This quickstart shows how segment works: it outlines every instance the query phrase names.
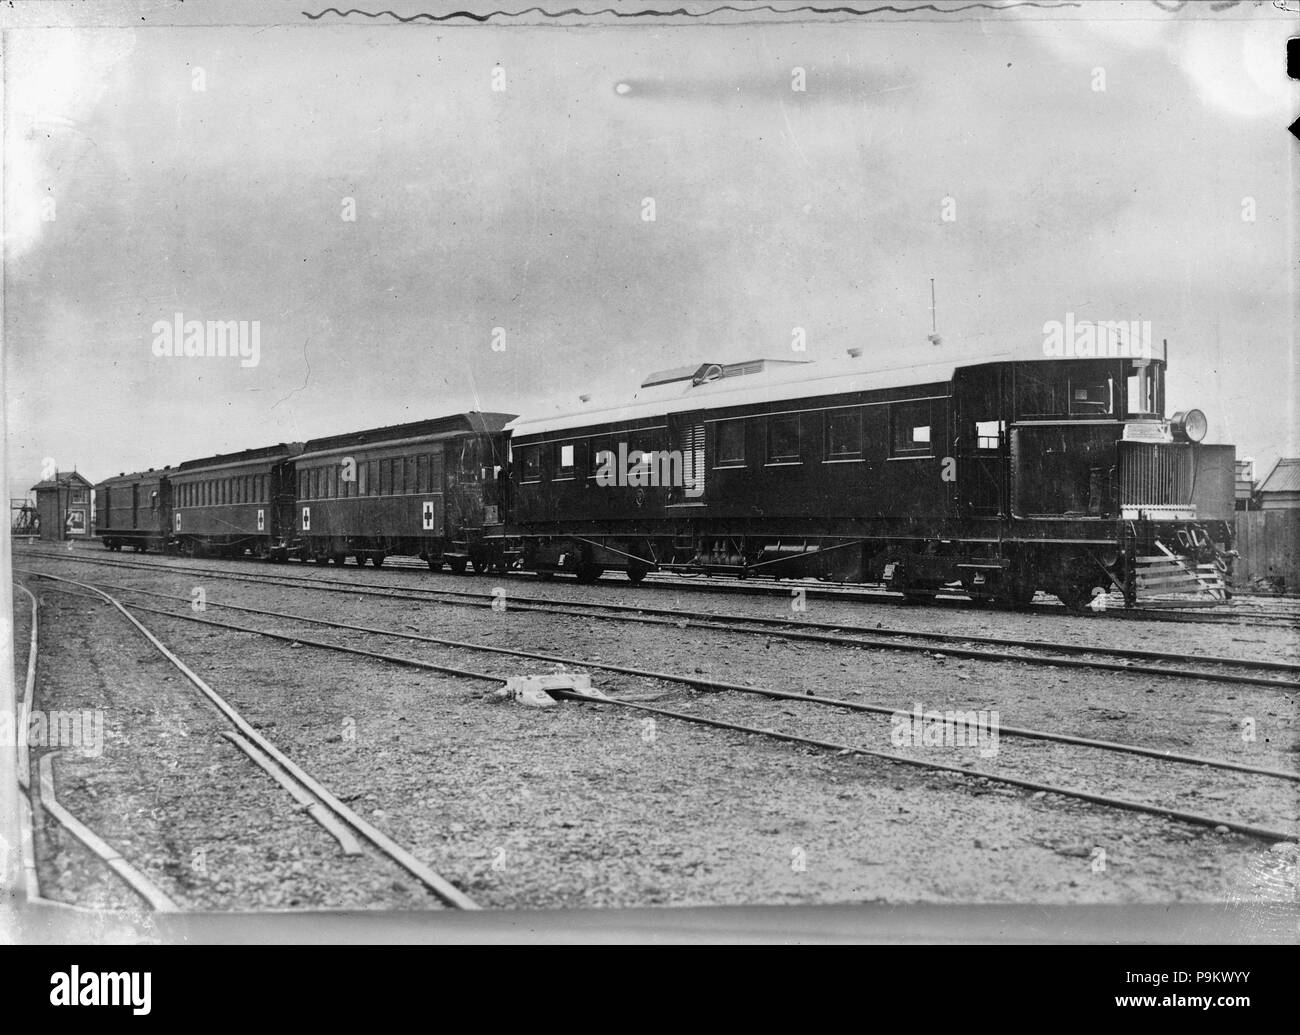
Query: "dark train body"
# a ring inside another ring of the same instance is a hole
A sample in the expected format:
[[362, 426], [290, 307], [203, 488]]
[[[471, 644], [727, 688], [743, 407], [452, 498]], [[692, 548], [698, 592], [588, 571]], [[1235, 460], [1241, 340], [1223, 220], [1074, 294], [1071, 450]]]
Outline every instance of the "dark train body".
[[293, 549], [294, 461], [302, 448], [300, 444], [277, 445], [182, 462], [169, 478], [172, 503], [172, 519], [169, 545], [184, 555], [241, 557], [246, 550], [261, 558], [284, 560]]
[[171, 518], [171, 505], [169, 479], [170, 468], [128, 474], [124, 473], [100, 483], [94, 487], [96, 498], [94, 533], [110, 550], [121, 550], [125, 545], [139, 552], [164, 549], [167, 543]]
[[1197, 411], [1164, 419], [1164, 359], [1109, 358], [1012, 360], [873, 369], [860, 359], [821, 364], [767, 360], [694, 366], [652, 375], [626, 405], [543, 418], [474, 412], [221, 456], [106, 482], [105, 545], [163, 546], [180, 552], [381, 563], [388, 554], [411, 555], [455, 571], [524, 568], [546, 577], [563, 572], [591, 582], [607, 570], [622, 570], [635, 582], [652, 570], [884, 583], [916, 600], [959, 585], [974, 598], [1022, 605], [1043, 589], [1077, 610], [1101, 590], [1119, 590], [1130, 605], [1143, 593], [1194, 591], [1223, 597], [1232, 554], [1234, 449], [1200, 444], [1205, 418]]
[[303, 556], [343, 564], [348, 555], [380, 566], [387, 555], [413, 555], [425, 560], [434, 571], [445, 563], [462, 572], [471, 561], [479, 571], [485, 566], [482, 542], [485, 525], [499, 525], [498, 479], [506, 460], [507, 443], [501, 428], [514, 415], [470, 412], [437, 419], [335, 436], [308, 442], [296, 462], [297, 492], [297, 539]]
[[617, 409], [514, 422], [511, 530], [520, 542], [525, 566], [543, 572], [569, 571], [584, 581], [617, 567], [635, 580], [654, 569], [882, 582], [916, 599], [958, 582], [974, 597], [1026, 604], [1040, 588], [1077, 608], [1089, 602], [1096, 587], [1121, 590], [1130, 603], [1144, 587], [1222, 590], [1232, 544], [1234, 449], [1179, 441], [1179, 426], [1162, 419], [1164, 362], [1116, 359], [1010, 361], [878, 371], [850, 361], [832, 372], [822, 365], [764, 361], [672, 371], [649, 378], [634, 401]]

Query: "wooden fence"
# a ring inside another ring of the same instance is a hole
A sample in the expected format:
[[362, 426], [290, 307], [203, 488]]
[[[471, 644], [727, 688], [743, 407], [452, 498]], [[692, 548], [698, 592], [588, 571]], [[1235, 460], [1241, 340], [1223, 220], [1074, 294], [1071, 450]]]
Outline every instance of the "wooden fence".
[[1240, 589], [1246, 589], [1253, 577], [1266, 576], [1285, 580], [1285, 591], [1292, 593], [1300, 592], [1300, 509], [1289, 510], [1238, 512], [1236, 516], [1236, 547], [1240, 555], [1234, 566], [1234, 585]]

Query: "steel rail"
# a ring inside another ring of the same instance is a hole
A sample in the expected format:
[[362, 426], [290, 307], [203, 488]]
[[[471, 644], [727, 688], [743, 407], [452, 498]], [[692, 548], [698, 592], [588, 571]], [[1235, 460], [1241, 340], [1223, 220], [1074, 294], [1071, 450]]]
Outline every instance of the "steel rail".
[[[1230, 831], [1270, 842], [1300, 842], [1300, 835], [1284, 831], [1242, 823], [1229, 818], [1204, 815], [1052, 784], [970, 770], [934, 761], [928, 761], [857, 746], [832, 742], [653, 707], [641, 703], [556, 691], [586, 703], [613, 704], [691, 723], [771, 738], [775, 740], [806, 745], [847, 755], [853, 754], [994, 783], [1071, 798], [1122, 810], [1137, 812], [1211, 828], [1223, 827]], [[193, 615], [176, 615], [137, 605], [137, 609], [240, 633], [247, 633], [321, 649], [364, 656], [387, 662], [495, 684], [503, 683], [502, 677], [387, 654], [204, 619]], [[547, 660], [545, 655], [537, 655], [538, 660]]]
[[58, 752], [48, 752], [39, 759], [40, 804], [71, 835], [115, 873], [158, 912], [176, 912], [179, 908], [173, 900], [111, 846], [58, 802], [55, 792], [53, 772], [53, 759]]
[[336, 815], [424, 884], [446, 903], [456, 908], [471, 910], [479, 908], [474, 901], [388, 836], [363, 819], [306, 772], [249, 724], [242, 715], [172, 652], [119, 601], [107, 593], [90, 584], [46, 573], [36, 573], [40, 577], [90, 590], [112, 605], [138, 629], [169, 662], [181, 672], [249, 740], [255, 744]]
[[[834, 751], [839, 754], [856, 754], [904, 764], [1076, 799], [1129, 811], [1135, 811], [1213, 828], [1223, 827], [1231, 831], [1268, 841], [1300, 842], [1300, 834], [1242, 823], [1230, 818], [1216, 817], [1008, 776], [1002, 776], [852, 745], [831, 742], [652, 707], [644, 704], [571, 692], [573, 697], [589, 703], [613, 703], [623, 707], [635, 708], [698, 724], [742, 732]], [[138, 610], [239, 633], [251, 634], [304, 646], [367, 657], [389, 663], [495, 684], [505, 681], [499, 676], [342, 645], [200, 618], [194, 615], [179, 615], [136, 604]], [[724, 686], [746, 692], [805, 701], [814, 700], [803, 695], [753, 688]], [[553, 660], [549, 655], [492, 648], [494, 652], [521, 654], [540, 660]], [[852, 706], [852, 702], [832, 701], [838, 707]], [[688, 677], [668, 677], [673, 681], [686, 682]], [[369, 631], [362, 627], [354, 627], [356, 631]]]
[[[681, 684], [709, 691], [729, 691], [783, 700], [791, 700], [873, 714], [895, 715], [900, 709], [837, 698], [779, 690], [632, 667], [568, 656], [542, 653], [342, 622], [215, 601], [207, 601], [206, 606], [338, 629], [480, 652], [500, 654], [606, 671], [634, 677]], [[1300, 782], [1300, 772], [1275, 769], [1115, 742], [1033, 729], [999, 725], [1000, 735], [1056, 742], [1183, 763]], [[117, 591], [189, 603], [190, 598], [147, 590], [110, 586]], [[134, 604], [137, 609], [170, 617], [186, 619], [190, 617]]]
[[[898, 643], [898, 637], [946, 643], [985, 643], [1046, 652], [1055, 650], [1066, 655], [1092, 654], [1104, 657], [1129, 657], [1183, 661], [1189, 658], [1209, 664], [1263, 671], [1300, 671], [1300, 666], [1292, 663], [1166, 653], [1128, 649], [919, 631], [873, 629], [829, 623], [808, 623], [813, 628], [847, 629], [851, 635], [826, 635], [789, 628], [805, 623], [768, 617], [719, 614], [644, 607], [640, 605], [553, 600], [547, 598], [513, 597], [510, 602], [515, 609], [616, 621], [655, 623], [661, 616], [665, 623], [687, 620], [699, 628], [753, 635], [761, 632], [726, 623], [770, 626], [762, 634], [779, 638], [869, 649], [929, 654], [933, 650], [919, 643]], [[224, 580], [301, 587], [323, 592], [338, 592], [490, 609], [495, 598], [479, 593], [428, 588], [413, 589], [360, 586], [346, 580], [149, 565], [142, 565], [146, 569], [208, 575]], [[990, 662], [1019, 662], [1032, 665], [1109, 671], [1265, 687], [1287, 691], [1300, 690], [1300, 682], [1223, 672], [1054, 657], [995, 652], [948, 645], [946, 655]], [[112, 567], [115, 563], [90, 561]]]
[[[1197, 614], [1171, 607], [1148, 607], [1136, 609], [1107, 609], [1090, 617], [1187, 624], [1227, 624], [1243, 626], [1267, 627], [1278, 624], [1291, 624], [1292, 620], [1285, 616], [1261, 615], [1258, 621], [1247, 620], [1247, 616], [1230, 613]], [[667, 576], [653, 574], [639, 584], [638, 590], [700, 589], [710, 593], [738, 593], [744, 595], [787, 595], [794, 581], [785, 587], [756, 583], [748, 585], [702, 576]], [[847, 590], [829, 588], [821, 584], [804, 585], [809, 599], [834, 600], [849, 603], [871, 603], [900, 604], [904, 598], [891, 592], [865, 589]], [[158, 567], [129, 561], [98, 561], [91, 558], [25, 548], [27, 555], [92, 563], [115, 564], [125, 567]], [[970, 603], [958, 590], [953, 589], [928, 602], [928, 606], [961, 608]], [[1079, 617], [1056, 605], [1032, 605], [1021, 613], [1061, 617]], [[425, 570], [423, 565], [395, 565], [387, 570], [421, 573]], [[530, 578], [530, 573], [511, 571], [502, 574], [511, 579]]]

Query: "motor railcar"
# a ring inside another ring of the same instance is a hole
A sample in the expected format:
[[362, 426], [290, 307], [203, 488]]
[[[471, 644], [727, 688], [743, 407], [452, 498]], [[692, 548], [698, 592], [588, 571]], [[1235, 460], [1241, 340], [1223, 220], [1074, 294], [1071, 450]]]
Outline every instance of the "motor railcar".
[[330, 560], [341, 565], [351, 555], [360, 566], [368, 560], [377, 568], [389, 554], [419, 556], [435, 571], [446, 563], [458, 574], [471, 562], [477, 571], [487, 569], [484, 530], [500, 526], [499, 480], [507, 449], [503, 428], [514, 414], [469, 412], [430, 420], [373, 429], [309, 441], [296, 461], [297, 498], [294, 516], [299, 554], [323, 564]]
[[1222, 595], [1232, 552], [1234, 447], [1201, 445], [1205, 418], [1197, 411], [1164, 420], [1164, 359], [1110, 358], [1017, 360], [872, 369], [856, 358], [836, 364], [759, 360], [735, 364], [703, 363], [649, 377], [631, 403], [606, 410], [518, 420], [511, 424], [511, 533], [519, 542], [524, 565], [548, 576], [564, 570], [587, 582], [615, 567], [637, 582], [651, 569], [883, 582], [916, 601], [958, 584], [975, 598], [1024, 605], [1042, 588], [1077, 610], [1098, 591], [1117, 589], [1133, 604], [1140, 590], [1204, 590]]
[[182, 462], [169, 477], [172, 514], [169, 547], [184, 555], [238, 557], [249, 551], [255, 556], [275, 560], [286, 560], [293, 545], [295, 496], [294, 459], [302, 450], [302, 444], [283, 444]]
[[157, 471], [153, 469], [110, 478], [94, 486], [96, 508], [94, 533], [109, 550], [119, 551], [127, 545], [137, 552], [144, 552], [150, 549], [162, 551], [166, 546], [171, 522], [170, 466]]

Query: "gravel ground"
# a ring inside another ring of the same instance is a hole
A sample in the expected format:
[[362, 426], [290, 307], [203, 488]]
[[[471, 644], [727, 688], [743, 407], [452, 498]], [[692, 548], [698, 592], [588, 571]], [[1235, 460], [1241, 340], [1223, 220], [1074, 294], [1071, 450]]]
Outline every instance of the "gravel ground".
[[[543, 711], [492, 701], [491, 686], [153, 616], [143, 616], [175, 650], [316, 778], [484, 905], [501, 907], [818, 902], [1130, 902], [1278, 900], [1294, 895], [1295, 855], [1247, 838], [879, 760], [848, 757], [603, 706], [568, 703]], [[425, 634], [841, 697], [891, 708], [997, 708], [1002, 722], [1297, 770], [1296, 700], [1265, 688], [950, 659], [942, 656], [836, 648], [721, 632], [538, 615], [508, 608], [511, 595], [604, 600], [736, 613], [792, 615], [779, 599], [640, 590], [612, 579], [597, 589], [507, 579], [507, 610], [500, 612], [41, 561], [41, 569], [188, 596], [200, 584], [212, 603], [229, 602]], [[1294, 783], [1005, 737], [991, 759], [970, 748], [895, 748], [889, 718], [593, 672], [595, 684], [618, 696], [712, 717], [1097, 791], [1294, 831], [1300, 821]], [[197, 846], [222, 872], [223, 893], [186, 900], [221, 907], [307, 904], [419, 905], [374, 881], [316, 887], [294, 876], [288, 844], [320, 847], [306, 864], [311, 874], [353, 866], [316, 825], [294, 813], [289, 798], [219, 738], [195, 739], [189, 768], [222, 767], [201, 786], [222, 791], [233, 818], [223, 838], [188, 830], [185, 809], [159, 829], [121, 830], [143, 843], [169, 838], [173, 872]], [[811, 620], [1055, 639], [1213, 654], [1295, 657], [1295, 633], [1287, 630], [1175, 625], [808, 601]], [[539, 670], [538, 663], [281, 622], [212, 608], [205, 617], [379, 650], [499, 675]], [[366, 585], [489, 590], [497, 581], [385, 570], [345, 573]], [[86, 627], [104, 660], [152, 650], [119, 616], [112, 628]], [[167, 683], [157, 711], [191, 716], [196, 691]], [[163, 745], [138, 706], [122, 722], [154, 757]], [[61, 769], [60, 799], [107, 836], [81, 809], [75, 773]], [[230, 565], [231, 569], [337, 578], [335, 569]], [[255, 812], [284, 860], [237, 846], [263, 842]], [[143, 794], [120, 759], [109, 783]], [[167, 887], [216, 889], [181, 871]], [[71, 653], [81, 649], [71, 625], [54, 633]], [[123, 687], [122, 695], [158, 695], [156, 683]], [[236, 810], [235, 802], [254, 780], [258, 792]], [[1255, 720], [1255, 740], [1241, 737], [1245, 718]], [[113, 680], [139, 676], [119, 661]], [[87, 601], [70, 601], [75, 611], [104, 611]], [[83, 764], [102, 775], [103, 758]], [[1247, 652], [1236, 640], [1262, 639]]]
[[[98, 602], [53, 592], [37, 581], [33, 587], [42, 601], [36, 708], [44, 712], [71, 710], [102, 714], [102, 739], [83, 734], [80, 745], [60, 749], [32, 746], [32, 767], [47, 750], [58, 751], [54, 765], [57, 799], [183, 908], [212, 909], [329, 906], [348, 907], [438, 908], [437, 902], [396, 865], [372, 856], [344, 857], [333, 838], [300, 810], [292, 798], [219, 733], [231, 727], [221, 714], [115, 611]], [[43, 896], [112, 910], [131, 909], [139, 900], [42, 810], [36, 826], [38, 874]], [[223, 633], [213, 635], [223, 643], [188, 643], [183, 655], [194, 662], [229, 650]]]

